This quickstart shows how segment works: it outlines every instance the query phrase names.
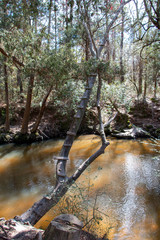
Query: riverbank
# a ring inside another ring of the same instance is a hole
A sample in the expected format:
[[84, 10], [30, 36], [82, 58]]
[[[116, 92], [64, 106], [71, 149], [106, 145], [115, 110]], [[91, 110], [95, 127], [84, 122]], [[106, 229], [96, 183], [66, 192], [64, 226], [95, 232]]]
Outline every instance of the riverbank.
[[[75, 113], [70, 111], [69, 113], [61, 111], [50, 104], [46, 107], [45, 111], [37, 132], [35, 133], [31, 133], [31, 130], [37, 117], [39, 112], [39, 106], [32, 107], [30, 116], [29, 129], [28, 134], [22, 134], [20, 133], [24, 111], [24, 106], [19, 104], [12, 106], [11, 112], [10, 127], [10, 132], [5, 132], [4, 125], [5, 106], [0, 105], [0, 144], [13, 143], [19, 144], [24, 143], [29, 143], [51, 139], [61, 138], [65, 138], [67, 130], [68, 130], [73, 117]], [[119, 112], [114, 120], [110, 125], [105, 128], [105, 132], [107, 136], [112, 136], [121, 139], [151, 138], [160, 138], [160, 100], [155, 100], [157, 101], [135, 103], [135, 105], [131, 107], [128, 113]], [[98, 119], [96, 109], [89, 109], [86, 113], [79, 130], [77, 135], [90, 134], [98, 134]], [[104, 116], [104, 119], [108, 119], [109, 116]]]

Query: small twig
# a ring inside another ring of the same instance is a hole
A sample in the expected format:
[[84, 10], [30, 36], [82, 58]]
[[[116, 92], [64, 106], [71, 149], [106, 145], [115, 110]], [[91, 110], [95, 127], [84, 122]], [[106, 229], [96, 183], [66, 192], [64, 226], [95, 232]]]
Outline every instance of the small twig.
[[82, 227], [84, 228], [95, 218], [93, 217]]
[[120, 111], [119, 111], [116, 103], [112, 101], [112, 100], [109, 96], [108, 99], [117, 112], [120, 114]]

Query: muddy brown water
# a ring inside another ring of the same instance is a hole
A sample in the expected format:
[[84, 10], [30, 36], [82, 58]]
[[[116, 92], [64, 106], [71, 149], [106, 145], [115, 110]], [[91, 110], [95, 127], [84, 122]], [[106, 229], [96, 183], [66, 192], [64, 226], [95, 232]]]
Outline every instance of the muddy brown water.
[[[53, 217], [61, 213], [74, 213], [84, 222], [90, 222], [86, 227], [99, 236], [107, 236], [112, 240], [160, 240], [160, 141], [142, 140], [121, 140], [109, 139], [110, 143], [104, 154], [99, 157], [83, 174], [64, 199], [56, 206], [47, 213], [36, 226], [45, 229]], [[55, 180], [55, 171], [56, 163], [52, 156], [57, 155], [64, 141], [58, 140], [24, 146], [20, 146], [16, 147], [12, 144], [4, 146], [0, 146], [0, 217], [4, 217], [8, 219], [20, 214], [26, 210], [37, 200], [46, 193], [52, 190]], [[88, 157], [97, 150], [100, 145], [100, 137], [93, 135], [81, 136], [74, 143], [67, 166], [68, 175], [71, 175], [80, 164]], [[93, 214], [96, 218], [96, 221], [92, 220]]]

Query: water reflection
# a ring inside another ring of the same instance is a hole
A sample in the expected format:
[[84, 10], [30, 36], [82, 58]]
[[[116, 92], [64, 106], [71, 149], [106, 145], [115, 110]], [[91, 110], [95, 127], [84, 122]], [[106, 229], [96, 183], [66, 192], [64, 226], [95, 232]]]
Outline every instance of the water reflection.
[[[160, 158], [159, 154], [160, 146], [160, 142], [155, 143], [151, 141], [124, 141], [111, 139], [109, 147], [106, 150], [105, 154], [101, 155], [81, 177], [77, 182], [85, 191], [85, 196], [82, 205], [87, 205], [86, 209], [92, 209], [95, 199], [97, 195], [97, 203], [96, 207], [103, 217], [103, 221], [95, 228], [99, 236], [106, 234], [110, 239], [115, 240], [131, 239], [156, 240], [160, 238], [160, 179]], [[56, 162], [52, 159], [53, 155], [57, 155], [61, 148], [63, 141], [50, 141], [29, 146], [14, 147], [13, 145], [7, 145], [0, 148], [0, 216], [10, 218], [20, 214], [28, 208], [45, 193], [51, 190], [55, 182], [55, 168]], [[90, 136], [81, 136], [74, 143], [67, 166], [68, 175], [71, 175], [81, 163], [99, 148], [100, 144], [100, 138], [91, 134]], [[45, 228], [53, 217], [61, 212], [68, 200], [62, 202], [48, 213], [36, 226]], [[85, 212], [91, 218], [92, 211]], [[70, 195], [68, 195], [66, 199], [70, 199]], [[74, 210], [70, 206], [70, 211]], [[68, 193], [73, 196], [72, 192]], [[90, 189], [86, 193], [86, 189]]]
[[[153, 234], [155, 239], [159, 239], [159, 235], [158, 230], [159, 226], [158, 215], [159, 207], [158, 205], [160, 189], [159, 185], [159, 181], [156, 172], [154, 175], [155, 169], [153, 168], [159, 169], [160, 166], [158, 158], [154, 159], [149, 156], [144, 156], [136, 157], [131, 154], [126, 154], [125, 159], [124, 165], [124, 169], [126, 180], [125, 186], [126, 192], [124, 197], [122, 206], [120, 206], [119, 213], [121, 225], [115, 239], [133, 239], [133, 235], [137, 239], [153, 239]], [[137, 233], [137, 228], [139, 230]]]

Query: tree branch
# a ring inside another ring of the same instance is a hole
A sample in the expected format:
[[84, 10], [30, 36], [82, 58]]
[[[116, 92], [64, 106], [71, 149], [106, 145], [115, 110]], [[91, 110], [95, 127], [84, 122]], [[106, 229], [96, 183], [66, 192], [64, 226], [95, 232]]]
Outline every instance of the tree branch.
[[145, 7], [146, 12], [147, 12], [149, 18], [154, 25], [159, 29], [160, 29], [159, 19], [158, 17], [159, 13], [158, 15], [156, 14], [157, 15], [156, 22], [151, 13], [151, 12], [148, 7], [146, 0], [143, 0]]
[[158, 38], [157, 40], [153, 39], [154, 40], [150, 41], [144, 45], [143, 45], [141, 50], [140, 51], [140, 56], [143, 60], [142, 53], [144, 49], [145, 48], [152, 45], [153, 43], [158, 42], [159, 42]]
[[[93, 56], [94, 58], [97, 52], [97, 49], [92, 35], [91, 32], [89, 25], [89, 20], [87, 25], [87, 22], [86, 24], [85, 17], [89, 17], [88, 16], [86, 9], [84, 14], [81, 4], [79, 10], [79, 11], [82, 17], [83, 17], [83, 21], [82, 22], [88, 36], [89, 40], [89, 46], [92, 57]], [[84, 0], [83, 3], [84, 5]], [[95, 52], [93, 51], [95, 50]], [[93, 49], [94, 47], [94, 50]]]
[[99, 71], [98, 74], [98, 81], [97, 96], [97, 108], [98, 112], [99, 126], [99, 130], [102, 142], [102, 146], [103, 144], [107, 144], [106, 138], [105, 136], [104, 127], [101, 114], [100, 100], [101, 92], [102, 85], [102, 81], [101, 76]]
[[104, 35], [104, 37], [102, 41], [102, 43], [98, 50], [98, 56], [100, 56], [103, 49], [107, 40], [107, 37], [108, 33], [116, 20], [117, 20], [119, 14], [124, 6], [125, 5], [131, 1], [131, 0], [126, 1], [128, 2], [123, 2], [116, 12], [115, 11], [115, 15], [114, 17], [110, 23], [107, 27], [106, 31]]
[[[24, 67], [24, 64], [18, 60], [15, 56], [12, 56], [12, 58], [11, 56], [12, 60], [16, 67], [17, 67], [17, 64], [22, 67]], [[7, 54], [5, 50], [1, 47], [0, 46], [0, 51], [5, 57], [9, 58], [10, 56]]]
[[154, 11], [157, 16], [157, 11], [155, 9], [151, 0], [149, 0], [150, 3], [152, 8]]
[[113, 120], [115, 119], [118, 114], [118, 112], [116, 112], [114, 116], [111, 118], [110, 118], [108, 122], [104, 124], [104, 127], [108, 127]]
[[95, 57], [96, 54], [95, 53], [92, 46], [93, 46], [93, 39], [91, 35], [87, 25], [83, 19], [83, 26], [84, 26], [86, 31], [89, 38], [90, 44], [89, 45], [92, 56]]
[[73, 177], [69, 178], [69, 181], [76, 181], [79, 177], [86, 169], [94, 160], [102, 154], [104, 153], [105, 149], [109, 144], [109, 142], [105, 142], [107, 143], [102, 143], [101, 147], [91, 156], [85, 161], [83, 162], [72, 176]]

